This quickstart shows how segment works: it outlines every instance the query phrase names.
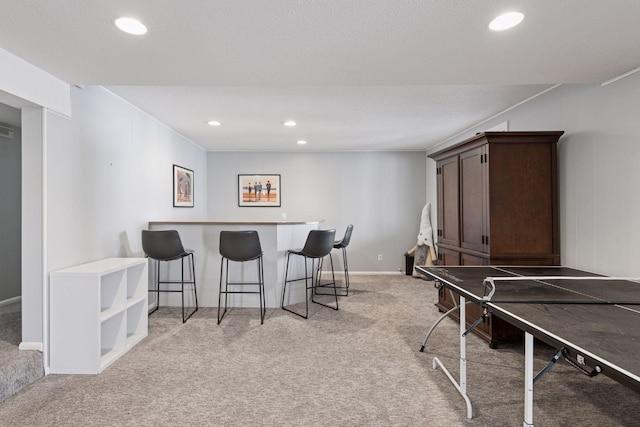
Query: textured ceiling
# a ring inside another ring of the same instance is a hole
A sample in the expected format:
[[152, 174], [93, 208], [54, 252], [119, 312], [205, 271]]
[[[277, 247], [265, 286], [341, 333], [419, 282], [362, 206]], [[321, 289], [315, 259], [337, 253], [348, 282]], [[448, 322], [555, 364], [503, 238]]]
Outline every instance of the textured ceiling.
[[[425, 149], [558, 83], [600, 83], [640, 65], [640, 1], [534, 0], [501, 1], [427, 0], [158, 0], [148, 1], [24, 0], [0, 0], [0, 46], [73, 85], [102, 85], [208, 150], [296, 150], [295, 139], [307, 139], [307, 150]], [[516, 9], [526, 14], [522, 24], [508, 32], [490, 32], [486, 24], [499, 13]], [[113, 25], [114, 18], [124, 15], [137, 17], [149, 27], [148, 35], [136, 37], [119, 32]], [[293, 129], [284, 128], [281, 123], [290, 117], [300, 124]], [[210, 119], [220, 120], [223, 125], [215, 129], [205, 124]]]

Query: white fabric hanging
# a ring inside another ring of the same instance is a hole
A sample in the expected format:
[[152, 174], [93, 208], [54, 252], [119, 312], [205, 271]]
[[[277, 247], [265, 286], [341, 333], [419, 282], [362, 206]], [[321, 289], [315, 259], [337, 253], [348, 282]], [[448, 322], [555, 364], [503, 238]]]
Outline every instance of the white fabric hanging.
[[434, 247], [433, 240], [433, 231], [431, 223], [431, 217], [430, 212], [431, 204], [427, 203], [424, 207], [422, 211], [421, 222], [418, 236], [417, 241], [418, 246], [426, 245], [430, 247]]

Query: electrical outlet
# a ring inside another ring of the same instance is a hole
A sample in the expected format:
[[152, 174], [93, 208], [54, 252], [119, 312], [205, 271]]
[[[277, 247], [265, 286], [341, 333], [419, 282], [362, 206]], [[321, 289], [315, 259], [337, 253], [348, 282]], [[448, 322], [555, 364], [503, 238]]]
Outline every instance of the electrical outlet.
[[382, 254], [378, 254], [378, 261], [382, 261], [383, 259], [383, 258]]
[[584, 365], [585, 364], [585, 360], [583, 356], [579, 354], [576, 355], [576, 360], [578, 364]]

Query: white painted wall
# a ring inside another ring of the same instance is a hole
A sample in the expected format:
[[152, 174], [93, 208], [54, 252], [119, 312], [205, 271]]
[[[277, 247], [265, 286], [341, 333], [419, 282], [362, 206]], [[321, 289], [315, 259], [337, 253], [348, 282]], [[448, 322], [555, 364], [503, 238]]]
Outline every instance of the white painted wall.
[[[206, 218], [207, 204], [206, 181], [207, 173], [206, 154], [201, 148], [140, 111], [101, 87], [89, 86], [82, 89], [73, 88], [72, 93], [73, 118], [69, 120], [58, 115], [49, 113], [47, 119], [47, 256], [49, 269], [53, 270], [107, 257], [142, 255], [140, 235], [149, 220], [185, 220]], [[192, 169], [195, 176], [195, 208], [174, 208], [172, 200], [173, 163]]]
[[[280, 221], [284, 212], [290, 221], [325, 220], [320, 228], [336, 228], [336, 236], [342, 236], [349, 222], [354, 224], [353, 236], [348, 250], [349, 268], [353, 271], [397, 271], [404, 268], [404, 253], [416, 243], [422, 209], [425, 203], [425, 158], [423, 152], [347, 152], [337, 153], [303, 152], [254, 153], [240, 152], [208, 152], [208, 216], [209, 220]], [[282, 207], [238, 207], [237, 174], [281, 174]], [[383, 261], [377, 261], [377, 254], [383, 254]]]
[[16, 297], [21, 295], [21, 175], [21, 128], [1, 123], [1, 126], [12, 129], [14, 134], [13, 139], [0, 137], [0, 234], [1, 238], [0, 253], [0, 302]]
[[[564, 265], [612, 275], [637, 277], [640, 273], [640, 156], [640, 72], [606, 86], [594, 85], [563, 85], [507, 113], [459, 138], [461, 140], [505, 120], [509, 120], [509, 130], [565, 130], [558, 147], [561, 259]], [[435, 172], [431, 171], [428, 180], [435, 181]]]
[[[71, 119], [41, 108], [22, 108], [23, 130], [23, 261], [23, 341], [28, 349], [44, 339], [42, 326], [47, 314], [45, 284], [50, 271], [108, 257], [121, 256], [143, 256], [139, 235], [151, 219], [174, 220], [200, 219], [206, 216], [206, 155], [201, 148], [102, 88], [89, 86], [82, 89], [73, 88], [71, 95], [73, 115]], [[172, 167], [175, 163], [195, 171], [196, 206], [192, 208], [172, 208]]]
[[[202, 149], [112, 94], [101, 87], [89, 86], [82, 89], [74, 88], [72, 92], [73, 119], [69, 120], [54, 114], [48, 115], [47, 154], [47, 251], [49, 269], [53, 270], [112, 256], [141, 255], [140, 233], [151, 219], [174, 220], [199, 219], [206, 216], [206, 158]], [[192, 169], [195, 175], [196, 204], [195, 208], [173, 208], [172, 196], [174, 163]]]

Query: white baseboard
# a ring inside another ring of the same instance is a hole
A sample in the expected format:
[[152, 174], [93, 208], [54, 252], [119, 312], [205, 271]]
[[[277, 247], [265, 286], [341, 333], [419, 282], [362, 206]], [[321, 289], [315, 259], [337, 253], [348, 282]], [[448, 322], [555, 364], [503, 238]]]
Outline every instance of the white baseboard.
[[[393, 275], [404, 274], [404, 271], [349, 271], [349, 276], [370, 275]], [[323, 269], [321, 277], [326, 278], [331, 276], [331, 272]], [[334, 273], [338, 279], [342, 275], [344, 275], [344, 271], [335, 270]]]
[[[349, 271], [350, 276], [351, 275], [390, 275], [405, 274], [401, 271]], [[336, 270], [336, 274], [340, 273], [337, 271]]]
[[0, 301], [0, 306], [8, 305], [13, 303], [21, 301], [22, 297], [21, 296], [17, 296], [17, 297], [10, 298], [2, 301]]
[[43, 346], [42, 342], [21, 342], [19, 345], [19, 350], [32, 350], [43, 351]]

